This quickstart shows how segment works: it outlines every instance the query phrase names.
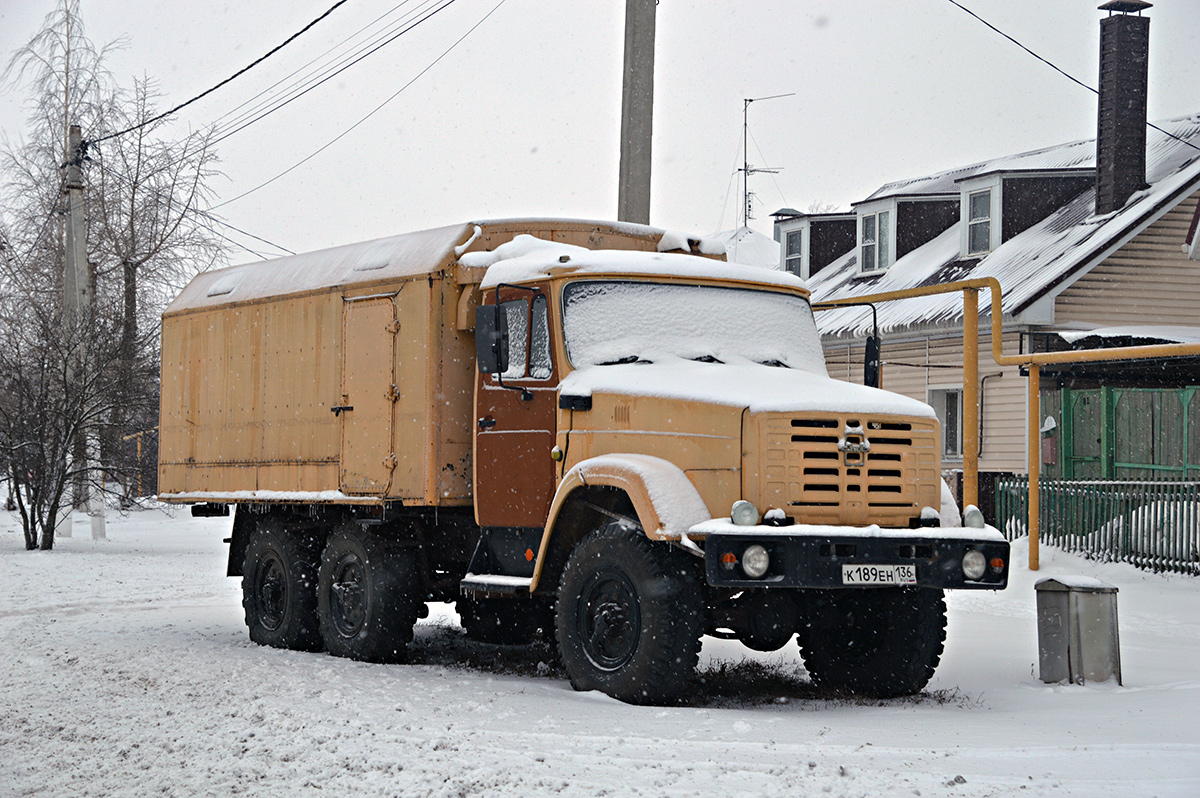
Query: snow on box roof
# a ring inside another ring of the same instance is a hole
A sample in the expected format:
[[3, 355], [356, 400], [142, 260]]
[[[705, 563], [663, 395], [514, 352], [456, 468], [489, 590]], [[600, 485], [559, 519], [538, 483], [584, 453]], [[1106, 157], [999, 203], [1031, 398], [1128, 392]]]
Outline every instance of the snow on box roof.
[[[1082, 275], [1119, 238], [1158, 218], [1168, 200], [1193, 190], [1200, 179], [1200, 151], [1189, 145], [1200, 145], [1200, 113], [1157, 123], [1159, 127], [1180, 138], [1184, 143], [1151, 128], [1147, 136], [1147, 189], [1134, 193], [1119, 211], [1096, 217], [1094, 189], [1087, 189], [1035, 225], [1013, 237], [983, 257], [959, 258], [960, 221], [931, 241], [900, 258], [884, 272], [867, 277], [858, 276], [856, 250], [851, 250], [808, 280], [814, 302], [818, 302], [982, 277], [995, 277], [1003, 288], [1003, 313], [1010, 316], [1019, 312], [1054, 288]], [[878, 304], [880, 330], [891, 331], [920, 326], [955, 325], [962, 320], [962, 300], [958, 292]], [[863, 337], [871, 331], [871, 308], [847, 307], [817, 313], [818, 328], [825, 337]], [[1048, 169], [1060, 168], [1081, 142], [1037, 151]], [[1000, 159], [977, 166], [980, 172], [997, 170]], [[983, 317], [991, 313], [986, 296], [979, 309]]]
[[527, 235], [522, 235], [490, 252], [473, 252], [464, 254], [459, 261], [468, 267], [488, 267], [481, 286], [487, 288], [503, 283], [520, 283], [564, 275], [611, 274], [615, 273], [761, 283], [804, 290], [804, 282], [790, 273], [745, 264], [731, 263], [674, 252], [643, 252], [619, 250], [592, 250], [569, 244], [547, 241]]
[[538, 219], [505, 219], [470, 222], [349, 244], [281, 258], [238, 265], [200, 273], [189, 283], [164, 311], [166, 315], [193, 309], [302, 293], [334, 287], [379, 282], [431, 273], [455, 261], [456, 247], [474, 241], [478, 229], [591, 229], [657, 241], [659, 250], [690, 249], [693, 241], [701, 254], [724, 255], [723, 245], [714, 239], [683, 235], [654, 227], [630, 223], [542, 218]]

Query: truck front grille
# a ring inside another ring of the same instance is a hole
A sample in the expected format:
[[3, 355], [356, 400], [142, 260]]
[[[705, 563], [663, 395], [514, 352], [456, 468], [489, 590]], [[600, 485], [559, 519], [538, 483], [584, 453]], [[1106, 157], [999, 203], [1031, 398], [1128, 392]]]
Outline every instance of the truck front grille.
[[939, 458], [936, 421], [847, 415], [832, 417], [794, 417], [773, 415], [764, 419], [761, 428], [762, 469], [760, 473], [762, 500], [765, 507], [779, 507], [799, 523], [876, 524], [887, 527], [906, 527], [925, 505], [937, 507], [940, 496]]

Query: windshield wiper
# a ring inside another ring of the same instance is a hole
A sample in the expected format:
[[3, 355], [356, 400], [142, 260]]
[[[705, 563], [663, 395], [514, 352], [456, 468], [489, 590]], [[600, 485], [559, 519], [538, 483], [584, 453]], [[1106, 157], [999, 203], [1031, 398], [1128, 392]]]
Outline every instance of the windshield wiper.
[[784, 368], [789, 368], [787, 364], [777, 359], [769, 359], [771, 360], [760, 361], [760, 364], [766, 366]]
[[690, 358], [696, 362], [720, 364], [724, 362], [711, 355], [703, 355], [701, 356]]
[[617, 359], [601, 362], [596, 365], [602, 366], [617, 365], [639, 363], [649, 363], [650, 361], [643, 359], [637, 355], [628, 355]]

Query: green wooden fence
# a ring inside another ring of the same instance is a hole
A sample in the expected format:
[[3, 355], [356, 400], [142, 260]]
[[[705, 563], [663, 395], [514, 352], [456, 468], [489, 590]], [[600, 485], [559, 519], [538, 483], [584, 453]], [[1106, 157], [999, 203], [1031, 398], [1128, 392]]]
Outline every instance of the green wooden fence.
[[[1071, 480], [1044, 478], [1040, 480], [1039, 537], [1041, 542], [1099, 559], [1126, 562], [1155, 571], [1171, 571], [1200, 575], [1200, 481]], [[996, 484], [996, 524], [1010, 540], [1027, 533], [1028, 505], [1028, 479], [1020, 476], [998, 478]]]

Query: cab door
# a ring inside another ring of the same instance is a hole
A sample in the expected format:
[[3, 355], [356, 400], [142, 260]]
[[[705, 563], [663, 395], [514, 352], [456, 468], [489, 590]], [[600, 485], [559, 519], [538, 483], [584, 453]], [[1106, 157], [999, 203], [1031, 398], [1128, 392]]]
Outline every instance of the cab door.
[[545, 522], [555, 488], [556, 463], [550, 457], [555, 441], [557, 374], [551, 355], [551, 330], [546, 287], [531, 290], [501, 287], [499, 300], [509, 327], [509, 367], [501, 376], [477, 374], [474, 479], [476, 519], [480, 526], [541, 527]]
[[343, 307], [343, 359], [341, 404], [331, 409], [341, 419], [341, 492], [352, 495], [383, 495], [387, 493], [396, 464], [393, 445], [393, 419], [396, 391], [394, 379], [395, 358], [394, 345], [398, 325], [393, 296], [362, 298], [346, 298]]

